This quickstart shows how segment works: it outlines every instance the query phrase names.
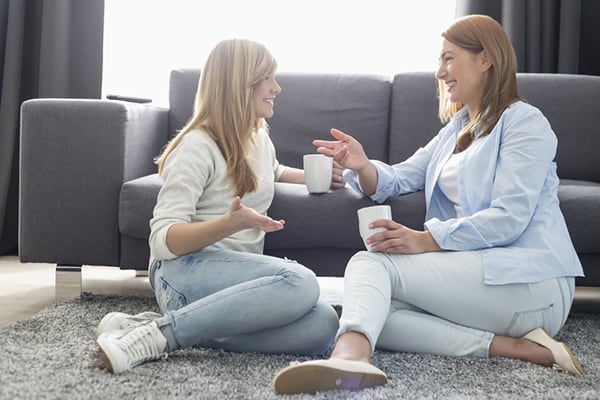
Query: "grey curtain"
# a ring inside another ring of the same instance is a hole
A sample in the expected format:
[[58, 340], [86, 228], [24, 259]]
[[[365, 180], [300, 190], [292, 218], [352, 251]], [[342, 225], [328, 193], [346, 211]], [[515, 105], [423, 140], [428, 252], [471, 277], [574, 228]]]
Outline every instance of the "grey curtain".
[[517, 55], [519, 72], [574, 73], [600, 75], [600, 64], [596, 50], [600, 44], [600, 29], [597, 22], [600, 15], [600, 2], [593, 0], [457, 0], [456, 15], [458, 17], [470, 14], [484, 14], [492, 16], [502, 24], [511, 39]]
[[101, 98], [103, 25], [104, 19], [104, 0], [0, 0], [0, 255], [15, 253], [17, 249], [19, 132], [20, 106], [24, 100], [40, 97], [83, 98]]

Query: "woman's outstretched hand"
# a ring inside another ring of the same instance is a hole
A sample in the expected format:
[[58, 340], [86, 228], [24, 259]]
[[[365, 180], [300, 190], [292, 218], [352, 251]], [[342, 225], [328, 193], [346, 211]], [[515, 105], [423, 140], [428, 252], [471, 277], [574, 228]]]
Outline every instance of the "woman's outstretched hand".
[[361, 144], [351, 136], [337, 129], [331, 129], [331, 135], [338, 140], [333, 141], [319, 140], [314, 140], [313, 143], [317, 148], [317, 152], [332, 157], [341, 167], [357, 171], [363, 169], [366, 165], [370, 163], [365, 153]]
[[[319, 140], [314, 140], [313, 143], [317, 148], [317, 152], [333, 158], [335, 167], [336, 162], [340, 167], [350, 169], [357, 173], [361, 188], [364, 194], [369, 196], [376, 192], [377, 187], [378, 177], [376, 167], [368, 158], [361, 144], [351, 136], [337, 129], [331, 129], [331, 135], [338, 140], [333, 141]], [[336, 178], [334, 170], [333, 183]]]
[[382, 227], [387, 229], [387, 231], [379, 232], [374, 234], [367, 239], [368, 244], [374, 243], [371, 248], [375, 251], [379, 251], [387, 253], [401, 253], [408, 254], [430, 252], [442, 250], [432, 236], [430, 232], [414, 230], [391, 220], [381, 219], [373, 222], [369, 227], [371, 229]]
[[284, 220], [275, 220], [265, 215], [261, 215], [252, 208], [244, 206], [241, 202], [241, 198], [237, 195], [232, 201], [229, 211], [229, 215], [234, 225], [239, 228], [238, 230], [253, 228], [257, 228], [265, 232], [271, 232], [283, 229], [285, 222]]

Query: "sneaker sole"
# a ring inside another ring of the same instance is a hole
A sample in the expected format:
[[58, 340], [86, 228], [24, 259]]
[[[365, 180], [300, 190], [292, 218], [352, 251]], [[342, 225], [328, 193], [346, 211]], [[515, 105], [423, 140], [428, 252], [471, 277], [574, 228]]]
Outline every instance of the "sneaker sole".
[[[111, 358], [105, 349], [110, 349], [110, 346], [108, 342], [109, 334], [104, 333], [97, 339], [97, 343], [99, 346], [99, 350], [100, 356], [104, 364], [106, 369], [110, 372], [114, 374], [118, 374], [123, 372], [127, 370], [127, 368], [119, 368], [118, 364], [116, 369], [111, 360]], [[113, 358], [116, 356], [113, 353]]]
[[101, 347], [100, 350], [100, 356], [105, 366], [105, 367], [109, 372], [114, 374], [115, 373], [109, 358], [108, 357], [102, 349]]

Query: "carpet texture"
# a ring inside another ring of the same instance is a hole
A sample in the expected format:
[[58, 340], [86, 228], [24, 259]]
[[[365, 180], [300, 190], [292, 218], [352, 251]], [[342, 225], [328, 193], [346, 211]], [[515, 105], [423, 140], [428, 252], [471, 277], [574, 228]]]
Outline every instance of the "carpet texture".
[[587, 369], [583, 377], [576, 377], [524, 362], [505, 359], [452, 358], [418, 354], [375, 352], [373, 363], [387, 373], [390, 383], [384, 386], [356, 392], [332, 391], [313, 395], [279, 396], [274, 393], [271, 382], [276, 372], [293, 361], [310, 359], [285, 355], [239, 354], [212, 349], [193, 348], [176, 351], [165, 360], [147, 363], [121, 375], [112, 375], [103, 368], [94, 338], [94, 330], [101, 317], [112, 310], [133, 313], [157, 309], [152, 297], [133, 297], [84, 294], [81, 298], [51, 306], [33, 317], [0, 330], [0, 399], [262, 399], [551, 399], [600, 399], [600, 314], [576, 314], [571, 316], [558, 338], [566, 342]]

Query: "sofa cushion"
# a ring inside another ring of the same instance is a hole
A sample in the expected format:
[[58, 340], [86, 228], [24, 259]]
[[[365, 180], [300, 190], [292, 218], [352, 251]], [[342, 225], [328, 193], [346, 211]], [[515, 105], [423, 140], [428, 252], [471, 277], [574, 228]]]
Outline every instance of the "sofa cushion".
[[[273, 218], [286, 220], [285, 229], [268, 234], [266, 238], [265, 249], [314, 248], [333, 248], [365, 250], [358, 230], [358, 220], [356, 211], [360, 208], [375, 205], [373, 201], [348, 187], [331, 191], [325, 194], [313, 195], [309, 194], [305, 186], [285, 183], [275, 183], [275, 197], [268, 213]], [[385, 204], [391, 205], [393, 219], [409, 227], [422, 230], [425, 213], [424, 192], [417, 192], [389, 199]]]
[[558, 191], [561, 210], [565, 218], [569, 232], [575, 248], [578, 253], [598, 253], [598, 239], [600, 235], [600, 184], [595, 182], [561, 179]]
[[[277, 182], [275, 186], [275, 196], [268, 213], [272, 218], [286, 220], [285, 228], [281, 231], [271, 233], [266, 236], [265, 249], [290, 248], [337, 248], [361, 250], [363, 246], [358, 230], [356, 211], [360, 208], [376, 204], [348, 187], [317, 195], [309, 194], [305, 185], [290, 184]], [[147, 240], [150, 234], [149, 223], [159, 190], [163, 181], [157, 173], [125, 182], [121, 190], [119, 210], [119, 225], [120, 233], [138, 239]], [[389, 199], [386, 203], [391, 205], [394, 220], [414, 229], [423, 229], [425, 206], [423, 191]]]

